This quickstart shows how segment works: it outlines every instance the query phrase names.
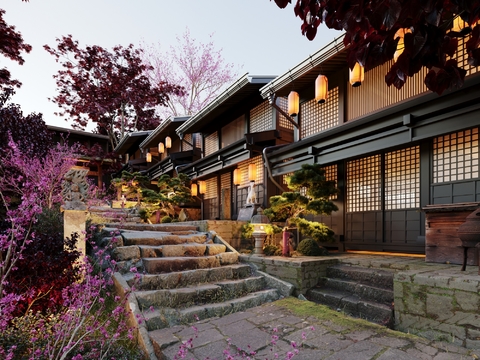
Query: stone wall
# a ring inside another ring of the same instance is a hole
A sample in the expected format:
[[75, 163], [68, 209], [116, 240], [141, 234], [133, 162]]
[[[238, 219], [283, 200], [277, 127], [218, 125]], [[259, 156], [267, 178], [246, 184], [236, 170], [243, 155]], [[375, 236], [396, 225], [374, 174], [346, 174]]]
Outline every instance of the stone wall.
[[416, 270], [399, 272], [394, 277], [394, 293], [396, 328], [401, 331], [417, 334], [433, 340], [447, 340], [468, 348], [480, 349], [480, 343], [480, 278], [475, 269], [466, 272], [454, 271], [428, 271], [420, 272]]
[[297, 261], [292, 261], [291, 258], [273, 257], [263, 257], [252, 255], [242, 255], [238, 258], [243, 262], [247, 262], [253, 264], [261, 271], [294, 285], [295, 286], [294, 295], [305, 294], [311, 288], [316, 286], [320, 277], [325, 277], [327, 267], [338, 263], [338, 259], [334, 258], [297, 258]]
[[194, 225], [198, 227], [199, 231], [205, 232], [210, 231], [215, 231], [217, 235], [230, 244], [234, 248], [238, 251], [241, 247], [241, 229], [242, 225], [246, 223], [241, 221], [223, 220], [201, 220], [197, 221], [189, 221], [184, 223]]

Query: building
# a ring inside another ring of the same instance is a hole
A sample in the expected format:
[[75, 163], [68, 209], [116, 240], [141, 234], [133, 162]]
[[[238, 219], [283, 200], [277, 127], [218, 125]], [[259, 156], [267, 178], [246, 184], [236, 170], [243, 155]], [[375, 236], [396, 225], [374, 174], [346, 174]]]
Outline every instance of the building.
[[[286, 98], [292, 90], [299, 94], [299, 108], [295, 130], [295, 142], [267, 152], [265, 162], [275, 176], [282, 176], [299, 169], [302, 164], [322, 164], [331, 180], [336, 180], [340, 193], [335, 201], [339, 208], [332, 216], [320, 219], [334, 230], [338, 238], [338, 246], [344, 249], [426, 253], [424, 206], [450, 204], [480, 201], [479, 152], [478, 131], [480, 123], [480, 79], [477, 68], [470, 67], [463, 87], [455, 91], [446, 92], [440, 96], [429, 91], [424, 84], [426, 69], [409, 79], [401, 90], [386, 85], [384, 77], [391, 62], [365, 72], [360, 87], [349, 84], [349, 70], [346, 65], [346, 51], [340, 37], [289, 71], [270, 82], [260, 90], [263, 98]], [[319, 74], [328, 78], [328, 95], [321, 104], [315, 98], [315, 83]], [[467, 66], [465, 53], [460, 52], [455, 56], [463, 66]]]

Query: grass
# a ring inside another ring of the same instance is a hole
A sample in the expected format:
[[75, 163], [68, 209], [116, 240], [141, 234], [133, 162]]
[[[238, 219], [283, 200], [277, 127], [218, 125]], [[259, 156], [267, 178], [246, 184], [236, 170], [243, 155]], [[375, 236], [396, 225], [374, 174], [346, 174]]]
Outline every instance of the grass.
[[386, 327], [378, 325], [362, 319], [352, 318], [329, 308], [329, 307], [315, 303], [310, 301], [300, 300], [294, 297], [288, 297], [275, 302], [276, 305], [285, 309], [302, 318], [313, 317], [317, 319], [319, 323], [323, 323], [329, 321], [335, 324], [348, 329], [348, 332], [363, 330], [369, 330], [374, 331], [378, 334], [382, 334], [414, 340], [422, 339], [420, 337], [410, 334], [404, 333], [386, 328]]

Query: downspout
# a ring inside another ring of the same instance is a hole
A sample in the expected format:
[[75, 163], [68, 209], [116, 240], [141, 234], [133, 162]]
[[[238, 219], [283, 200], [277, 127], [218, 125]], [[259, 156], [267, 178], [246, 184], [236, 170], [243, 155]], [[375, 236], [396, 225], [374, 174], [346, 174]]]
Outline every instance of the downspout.
[[288, 144], [279, 144], [281, 145], [276, 145], [263, 148], [262, 155], [264, 162], [264, 163], [267, 169], [267, 173], [269, 178], [279, 190], [284, 191], [284, 188], [279, 185], [274, 178], [271, 171], [271, 166], [268, 159], [267, 155], [267, 151], [270, 150], [280, 148], [287, 145]]

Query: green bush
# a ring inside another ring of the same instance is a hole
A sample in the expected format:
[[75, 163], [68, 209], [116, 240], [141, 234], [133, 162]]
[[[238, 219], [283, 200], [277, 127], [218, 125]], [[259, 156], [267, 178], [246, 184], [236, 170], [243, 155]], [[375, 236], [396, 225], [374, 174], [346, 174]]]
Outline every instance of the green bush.
[[169, 216], [164, 216], [163, 218], [162, 216], [161, 223], [170, 223], [172, 222], [172, 218]]
[[278, 250], [280, 250], [280, 248], [278, 246], [269, 244], [264, 246], [263, 251], [264, 255], [269, 256], [276, 255], [278, 254]]
[[305, 256], [323, 256], [328, 255], [328, 251], [324, 248], [318, 245], [317, 241], [311, 238], [306, 238], [299, 243], [297, 248], [296, 250], [300, 253]]

